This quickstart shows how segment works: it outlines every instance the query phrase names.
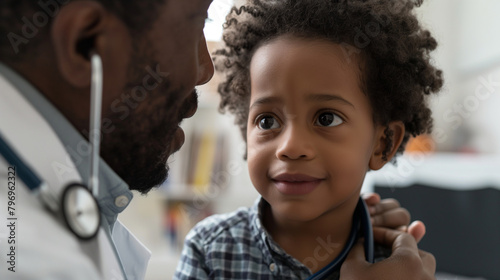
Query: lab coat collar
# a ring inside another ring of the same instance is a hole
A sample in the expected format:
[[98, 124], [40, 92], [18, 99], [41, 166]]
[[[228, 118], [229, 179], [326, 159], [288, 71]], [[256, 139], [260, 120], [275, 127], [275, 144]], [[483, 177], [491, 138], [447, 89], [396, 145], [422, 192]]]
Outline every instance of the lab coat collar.
[[[24, 134], [21, 139], [29, 140], [34, 135], [40, 135], [35, 141], [44, 145], [24, 145], [23, 149], [19, 151], [24, 158], [40, 161], [51, 157], [37, 156], [28, 156], [51, 150], [48, 145], [58, 145], [65, 148], [67, 155], [61, 156], [66, 159], [66, 164], [71, 167], [71, 172], [65, 172], [64, 181], [53, 176], [45, 178], [56, 193], [60, 193], [60, 187], [69, 182], [80, 181], [87, 184], [88, 180], [90, 156], [85, 153], [81, 153], [77, 151], [88, 151], [88, 143], [52, 104], [45, 99], [34, 87], [11, 69], [0, 63], [0, 82], [4, 77], [8, 84], [9, 89], [2, 88], [2, 90], [11, 90], [10, 86], [21, 95], [12, 95], [8, 101], [12, 103], [10, 108], [14, 110], [18, 104], [29, 102], [38, 114], [46, 120], [40, 123], [48, 125], [40, 125], [29, 131], [16, 130]], [[105, 162], [101, 159], [99, 171], [100, 186], [98, 201], [104, 219], [103, 226], [114, 242], [114, 248], [120, 257], [122, 269], [124, 269], [128, 279], [143, 279], [151, 253], [147, 248], [132, 235], [117, 219], [117, 215], [127, 207], [132, 197], [132, 193], [125, 182], [118, 177]], [[32, 166], [52, 169], [51, 164], [35, 162]], [[16, 129], [14, 122], [6, 121], [11, 127], [6, 131], [12, 131]], [[54, 170], [36, 170], [40, 174], [50, 174]], [[51, 130], [55, 133], [56, 137], [45, 139], [54, 133], [43, 133]], [[25, 113], [21, 120], [26, 118]], [[3, 94], [0, 98], [4, 101]]]
[[[90, 164], [89, 143], [82, 136], [69, 122], [43, 95], [21, 76], [8, 67], [0, 63], [0, 75], [3, 75], [36, 109], [46, 120], [50, 125], [62, 143], [74, 164], [84, 184], [88, 185], [88, 181], [90, 170]], [[128, 186], [102, 159], [100, 159], [99, 170], [99, 177], [100, 185], [99, 194], [97, 200], [104, 218], [108, 223], [111, 230], [118, 216], [129, 204], [133, 196]]]
[[118, 220], [114, 225], [112, 237], [116, 244], [133, 244], [133, 246], [123, 246], [117, 247], [117, 251], [123, 265], [124, 270], [129, 279], [144, 279], [149, 261], [152, 253]]
[[[53, 197], [59, 200], [63, 190], [70, 183], [81, 182], [81, 178], [58, 137], [44, 118], [19, 92], [4, 76], [0, 74], [0, 87], [2, 94], [0, 94], [0, 130], [5, 141], [8, 142], [24, 163], [28, 165], [48, 186], [47, 192], [51, 192]], [[100, 271], [104, 279], [123, 279], [119, 271], [123, 271], [117, 255], [109, 237], [109, 231], [104, 230], [107, 223], [103, 222], [95, 239], [84, 244], [82, 243], [81, 253], [89, 258]], [[66, 234], [64, 238], [61, 237], [63, 246], [69, 246], [63, 250], [69, 249], [81, 241], [71, 234], [69, 229], [65, 229]], [[42, 210], [39, 200], [30, 212], [38, 212]], [[61, 224], [52, 231], [56, 235], [61, 233]], [[47, 210], [42, 219], [54, 218]], [[23, 217], [32, 217], [29, 210]], [[26, 194], [26, 189], [20, 188], [20, 192]], [[121, 246], [130, 246], [135, 244], [125, 244]], [[29, 209], [28, 205], [24, 205], [24, 209]], [[53, 219], [50, 224], [54, 226]]]

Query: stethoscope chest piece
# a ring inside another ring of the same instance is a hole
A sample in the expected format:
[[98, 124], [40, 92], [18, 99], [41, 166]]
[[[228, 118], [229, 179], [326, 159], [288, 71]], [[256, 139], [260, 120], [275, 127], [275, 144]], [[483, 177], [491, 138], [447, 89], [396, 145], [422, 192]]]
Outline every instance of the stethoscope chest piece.
[[65, 222], [71, 231], [82, 240], [90, 240], [96, 236], [100, 225], [100, 214], [99, 207], [95, 198], [89, 190], [88, 188], [80, 184], [72, 184], [66, 188], [62, 194], [61, 205], [62, 214]]
[[89, 138], [91, 153], [90, 178], [89, 179], [90, 189], [79, 183], [68, 184], [65, 188], [59, 201], [57, 193], [53, 192], [42, 178], [20, 157], [3, 136], [0, 131], [0, 153], [17, 173], [28, 189], [40, 197], [42, 202], [55, 216], [60, 217], [62, 212], [63, 219], [70, 230], [81, 240], [89, 240], [94, 238], [97, 234], [100, 227], [101, 218], [100, 211], [96, 198], [98, 196], [99, 184], [98, 172], [100, 139], [102, 99], [102, 71], [102, 62], [100, 56], [94, 53], [91, 60], [92, 64], [90, 131], [94, 131]]

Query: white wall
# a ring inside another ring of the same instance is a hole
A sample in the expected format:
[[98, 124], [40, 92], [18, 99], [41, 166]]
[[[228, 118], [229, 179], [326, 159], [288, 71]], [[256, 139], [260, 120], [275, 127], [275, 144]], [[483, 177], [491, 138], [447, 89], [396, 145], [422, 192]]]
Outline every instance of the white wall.
[[500, 153], [500, 125], [496, 121], [500, 116], [500, 82], [500, 64], [500, 18], [497, 14], [500, 10], [500, 1], [494, 0], [427, 0], [419, 10], [421, 20], [432, 32], [439, 42], [439, 46], [433, 57], [437, 66], [444, 71], [445, 83], [444, 91], [431, 100], [435, 123], [436, 137], [438, 149], [442, 151], [456, 151], [465, 150], [483, 153]]

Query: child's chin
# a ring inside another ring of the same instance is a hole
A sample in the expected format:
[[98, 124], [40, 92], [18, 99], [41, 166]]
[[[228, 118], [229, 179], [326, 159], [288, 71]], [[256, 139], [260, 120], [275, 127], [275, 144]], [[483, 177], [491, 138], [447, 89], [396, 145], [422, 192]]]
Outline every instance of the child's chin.
[[287, 220], [295, 222], [308, 222], [314, 220], [323, 214], [322, 212], [312, 205], [308, 206], [304, 205], [293, 205], [293, 203], [288, 203], [287, 205], [283, 205], [280, 207], [275, 207], [277, 214]]

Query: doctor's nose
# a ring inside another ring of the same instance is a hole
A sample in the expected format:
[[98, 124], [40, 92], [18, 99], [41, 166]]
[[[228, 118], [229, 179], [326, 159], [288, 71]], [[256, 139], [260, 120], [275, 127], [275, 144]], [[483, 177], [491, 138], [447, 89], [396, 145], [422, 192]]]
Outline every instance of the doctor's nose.
[[206, 40], [204, 35], [203, 35], [201, 40], [200, 40], [198, 52], [198, 59], [199, 63], [198, 72], [198, 78], [197, 85], [201, 85], [206, 83], [210, 81], [214, 74], [214, 66], [210, 55], [207, 46]]
[[313, 142], [309, 139], [308, 134], [306, 131], [293, 127], [289, 127], [284, 131], [280, 137], [280, 143], [276, 151], [276, 157], [281, 160], [299, 160], [297, 159], [308, 160], [313, 159], [316, 155]]

